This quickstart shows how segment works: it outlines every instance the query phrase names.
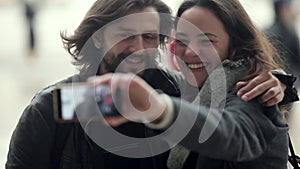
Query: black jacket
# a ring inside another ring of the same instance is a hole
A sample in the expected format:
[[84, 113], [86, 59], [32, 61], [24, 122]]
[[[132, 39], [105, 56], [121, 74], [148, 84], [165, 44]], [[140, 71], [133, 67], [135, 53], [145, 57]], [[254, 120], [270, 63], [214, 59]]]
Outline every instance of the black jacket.
[[[105, 169], [124, 168], [166, 168], [166, 163], [168, 152], [153, 157], [145, 158], [128, 158], [115, 155], [104, 150], [93, 142], [85, 133], [79, 123], [58, 123], [54, 121], [53, 109], [52, 92], [55, 86], [50, 86], [38, 93], [24, 111], [14, 131], [11, 139], [6, 167], [8, 169], [43, 169], [58, 168], [62, 169], [89, 168]], [[147, 76], [143, 78], [153, 87], [159, 89], [167, 94], [177, 97], [180, 95], [179, 89], [176, 85], [175, 80], [164, 71], [158, 70], [145, 71]], [[142, 124], [130, 122], [114, 129], [128, 136], [140, 138], [153, 133]], [[78, 74], [58, 83], [67, 83], [83, 81]]]
[[[162, 169], [166, 168], [166, 163], [168, 156], [168, 152], [151, 158], [137, 159], [131, 159], [125, 158], [108, 153], [94, 143], [84, 132], [79, 123], [73, 123], [63, 124], [55, 122], [53, 112], [52, 92], [55, 86], [49, 86], [37, 94], [26, 108], [23, 113], [12, 136], [10, 144], [6, 166], [7, 169], [58, 169], [79, 168], [83, 169], [90, 168], [144, 168], [151, 168]], [[159, 70], [146, 72], [147, 76], [143, 78], [152, 86], [163, 91], [167, 94], [177, 97], [181, 95], [177, 82], [182, 81], [182, 76]], [[145, 137], [154, 133], [151, 130], [147, 129], [143, 125], [135, 123], [129, 123], [115, 129], [131, 137]], [[80, 76], [75, 75], [58, 83], [67, 83], [84, 81]], [[192, 159], [198, 159], [196, 157]]]

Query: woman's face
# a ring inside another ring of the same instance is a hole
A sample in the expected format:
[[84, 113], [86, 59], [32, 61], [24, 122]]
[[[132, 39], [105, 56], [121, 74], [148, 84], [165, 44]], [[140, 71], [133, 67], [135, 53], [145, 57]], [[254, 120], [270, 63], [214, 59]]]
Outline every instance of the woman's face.
[[229, 36], [227, 32], [226, 32], [222, 23], [216, 16], [215, 14], [208, 9], [201, 7], [196, 6], [184, 11], [179, 20], [177, 25], [176, 38], [175, 54], [177, 57], [178, 63], [182, 72], [185, 76], [187, 80], [191, 85], [201, 87], [208, 76], [209, 72], [215, 69], [222, 61], [228, 57]]

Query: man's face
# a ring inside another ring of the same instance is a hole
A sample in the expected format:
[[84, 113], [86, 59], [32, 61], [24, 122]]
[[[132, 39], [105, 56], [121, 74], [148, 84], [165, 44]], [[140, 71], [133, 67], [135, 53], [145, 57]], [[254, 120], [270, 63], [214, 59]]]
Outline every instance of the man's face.
[[158, 51], [159, 31], [159, 15], [154, 7], [147, 7], [141, 10], [132, 10], [124, 17], [114, 22], [105, 29], [103, 37], [104, 40], [101, 44], [103, 48], [107, 51], [102, 62], [100, 66], [100, 73], [113, 72], [117, 71], [120, 72], [128, 72], [137, 73], [140, 75], [142, 75], [144, 69], [153, 67], [155, 62], [155, 57]]

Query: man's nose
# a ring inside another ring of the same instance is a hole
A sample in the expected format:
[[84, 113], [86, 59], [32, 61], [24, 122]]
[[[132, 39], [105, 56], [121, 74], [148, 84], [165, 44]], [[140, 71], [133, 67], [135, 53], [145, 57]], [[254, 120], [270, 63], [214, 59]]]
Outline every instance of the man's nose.
[[134, 37], [132, 41], [129, 48], [130, 52], [135, 52], [135, 53], [137, 52], [142, 53], [145, 48], [144, 49], [144, 44], [143, 37], [141, 35], [138, 35], [134, 36]]

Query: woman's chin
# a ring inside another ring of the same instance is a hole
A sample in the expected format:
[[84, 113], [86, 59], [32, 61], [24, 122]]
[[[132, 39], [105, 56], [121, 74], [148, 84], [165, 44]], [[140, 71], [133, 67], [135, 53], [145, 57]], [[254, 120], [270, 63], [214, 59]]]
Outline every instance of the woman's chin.
[[202, 85], [203, 85], [205, 81], [208, 76], [206, 72], [204, 73], [192, 73], [194, 74], [189, 73], [188, 77], [186, 73], [185, 76], [188, 83], [192, 86], [198, 87], [202, 87]]
[[192, 86], [197, 87], [202, 87], [203, 84], [205, 80], [193, 78], [187, 78], [187, 82]]

